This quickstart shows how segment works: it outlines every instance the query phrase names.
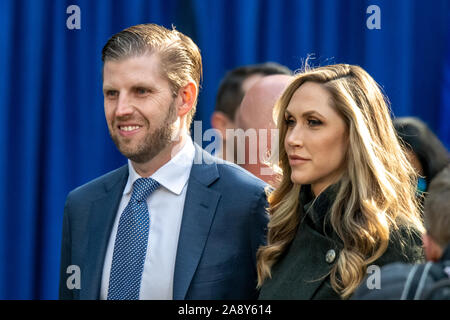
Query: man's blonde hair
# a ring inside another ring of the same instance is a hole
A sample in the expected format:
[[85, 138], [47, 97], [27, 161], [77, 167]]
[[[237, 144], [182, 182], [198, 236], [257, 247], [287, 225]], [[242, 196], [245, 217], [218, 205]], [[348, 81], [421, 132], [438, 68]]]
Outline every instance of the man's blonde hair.
[[109, 60], [118, 60], [131, 57], [141, 56], [145, 54], [157, 54], [161, 63], [160, 67], [161, 75], [169, 80], [173, 96], [176, 97], [180, 88], [184, 87], [188, 82], [193, 81], [197, 87], [197, 96], [192, 108], [187, 116], [187, 127], [189, 128], [195, 113], [198, 94], [202, 77], [202, 61], [200, 51], [196, 44], [187, 36], [173, 28], [170, 30], [164, 27], [154, 24], [143, 24], [130, 27], [112, 36], [105, 45], [102, 51], [102, 59], [103, 63]]

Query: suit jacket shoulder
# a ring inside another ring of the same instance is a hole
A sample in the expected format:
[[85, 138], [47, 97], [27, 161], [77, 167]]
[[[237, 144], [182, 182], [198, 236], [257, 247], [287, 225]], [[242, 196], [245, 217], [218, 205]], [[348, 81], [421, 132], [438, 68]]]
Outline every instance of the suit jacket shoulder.
[[[220, 179], [221, 183], [234, 185], [236, 187], [245, 187], [247, 191], [252, 191], [264, 189], [269, 185], [239, 166], [233, 163], [218, 158], [211, 155], [196, 144], [195, 143], [196, 153], [196, 157], [194, 160], [193, 168], [190, 175], [195, 179], [198, 179], [200, 175], [203, 180], [209, 176], [216, 174]], [[217, 168], [217, 172], [213, 172], [216, 170], [207, 170], [208, 176], [204, 178], [205, 170], [205, 165], [213, 166]], [[197, 167], [201, 168], [201, 174], [197, 175]], [[231, 192], [234, 190], [226, 190]]]
[[[64, 210], [60, 271], [60, 299], [98, 299], [100, 280], [106, 246], [114, 219], [128, 175], [128, 166], [125, 165], [71, 191], [67, 197]], [[67, 268], [71, 266], [78, 266], [81, 273], [81, 289], [71, 289], [65, 284], [68, 277]]]
[[75, 201], [79, 200], [86, 201], [91, 201], [101, 197], [113, 187], [117, 183], [123, 183], [128, 177], [128, 164], [107, 173], [76, 188], [70, 192], [68, 196], [68, 200]]

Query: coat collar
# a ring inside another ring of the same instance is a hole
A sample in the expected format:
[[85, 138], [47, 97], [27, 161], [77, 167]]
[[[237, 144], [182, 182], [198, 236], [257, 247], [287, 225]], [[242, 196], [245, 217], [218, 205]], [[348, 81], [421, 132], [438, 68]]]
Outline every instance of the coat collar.
[[315, 198], [312, 192], [310, 185], [305, 185], [301, 187], [299, 198], [299, 213], [302, 217], [301, 220], [307, 223], [316, 231], [323, 235], [330, 236], [334, 235], [330, 219], [331, 208], [336, 198], [339, 187], [339, 183], [337, 183], [328, 187]]

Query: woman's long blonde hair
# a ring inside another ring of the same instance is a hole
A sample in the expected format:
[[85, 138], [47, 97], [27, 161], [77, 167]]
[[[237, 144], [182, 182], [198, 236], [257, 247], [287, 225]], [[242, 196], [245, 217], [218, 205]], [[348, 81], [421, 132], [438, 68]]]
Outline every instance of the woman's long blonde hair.
[[300, 185], [291, 182], [291, 170], [284, 145], [287, 128], [284, 119], [284, 113], [295, 91], [304, 83], [308, 81], [322, 84], [331, 94], [335, 109], [342, 117], [347, 125], [349, 144], [346, 156], [346, 168], [340, 180], [340, 186], [330, 212], [330, 220], [334, 231], [343, 242], [343, 249], [330, 272], [331, 287], [344, 298], [348, 298], [361, 282], [366, 273], [367, 266], [374, 262], [386, 251], [392, 231], [403, 227], [410, 233], [420, 234], [424, 231], [418, 203], [415, 197], [417, 177], [406, 157], [405, 151], [399, 142], [391, 121], [388, 103], [376, 82], [361, 67], [345, 64], [338, 64], [307, 70], [296, 76], [276, 103], [274, 111], [274, 119], [279, 130], [279, 141], [276, 154], [277, 165], [282, 173], [278, 187], [268, 196], [270, 217], [267, 245], [260, 248], [258, 252], [258, 284], [260, 288], [265, 279], [271, 276], [271, 269], [294, 238], [301, 217], [298, 213]]

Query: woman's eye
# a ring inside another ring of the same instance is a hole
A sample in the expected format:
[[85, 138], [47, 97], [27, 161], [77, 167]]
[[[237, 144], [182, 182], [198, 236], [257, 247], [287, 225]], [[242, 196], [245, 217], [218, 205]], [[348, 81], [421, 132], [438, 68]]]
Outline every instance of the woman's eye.
[[295, 121], [291, 118], [285, 118], [285, 122], [288, 127], [290, 127], [294, 125], [295, 125]]
[[313, 127], [321, 125], [323, 123], [319, 120], [315, 119], [308, 119], [307, 122], [308, 126]]

